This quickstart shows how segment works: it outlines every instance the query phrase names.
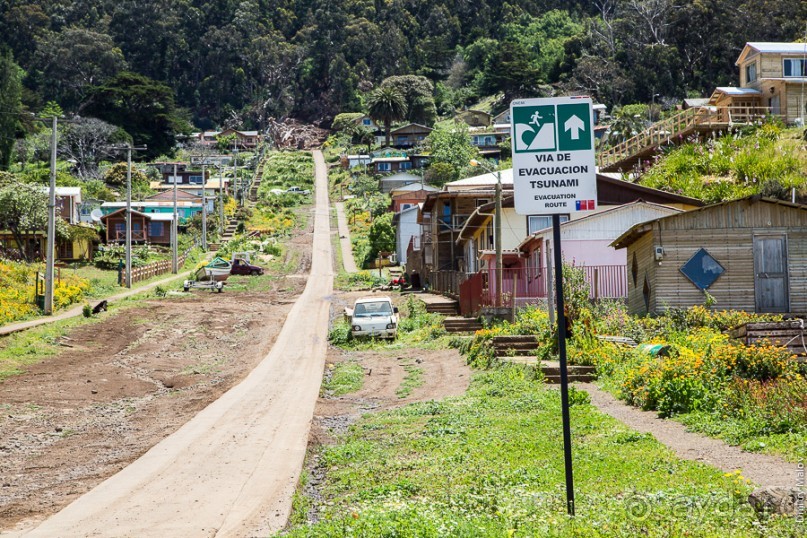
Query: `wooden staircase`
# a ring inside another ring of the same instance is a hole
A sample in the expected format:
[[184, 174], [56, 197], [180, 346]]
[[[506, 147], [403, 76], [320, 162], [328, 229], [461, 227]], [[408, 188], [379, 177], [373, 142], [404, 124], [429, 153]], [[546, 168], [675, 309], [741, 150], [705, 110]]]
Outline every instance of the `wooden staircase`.
[[235, 234], [238, 224], [238, 220], [234, 218], [230, 218], [227, 225], [225, 228], [220, 241], [225, 242], [231, 240]]
[[440, 302], [426, 303], [426, 311], [429, 313], [437, 313], [448, 316], [457, 316], [459, 312], [459, 306], [457, 301], [450, 301], [448, 300], [444, 302]]
[[476, 318], [468, 318], [456, 316], [449, 316], [444, 319], [443, 324], [447, 333], [473, 333], [483, 328], [482, 323]]
[[692, 136], [700, 137], [728, 131], [731, 126], [748, 124], [770, 115], [770, 110], [766, 108], [728, 107], [702, 107], [688, 109], [669, 118], [655, 123], [642, 132], [619, 144], [597, 154], [597, 163], [600, 172], [619, 172], [624, 173], [642, 169], [642, 162], [651, 160], [664, 145], [685, 143]]
[[[560, 364], [556, 361], [539, 361], [535, 355], [528, 354], [540, 348], [534, 336], [528, 335], [515, 335], [511, 336], [497, 336], [492, 339], [496, 357], [502, 362], [540, 367], [544, 375], [545, 382], [549, 384], [560, 384]], [[592, 366], [577, 366], [567, 365], [568, 382], [589, 382], [596, 379], [596, 369]]]

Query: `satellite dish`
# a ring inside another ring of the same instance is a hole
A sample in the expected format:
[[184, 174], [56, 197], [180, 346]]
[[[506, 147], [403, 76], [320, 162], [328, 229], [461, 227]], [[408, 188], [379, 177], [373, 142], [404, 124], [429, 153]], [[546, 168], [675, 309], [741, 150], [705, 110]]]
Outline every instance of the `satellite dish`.
[[102, 215], [103, 217], [103, 213], [100, 209], [96, 208], [96, 209], [92, 210], [90, 216], [93, 222], [100, 222]]

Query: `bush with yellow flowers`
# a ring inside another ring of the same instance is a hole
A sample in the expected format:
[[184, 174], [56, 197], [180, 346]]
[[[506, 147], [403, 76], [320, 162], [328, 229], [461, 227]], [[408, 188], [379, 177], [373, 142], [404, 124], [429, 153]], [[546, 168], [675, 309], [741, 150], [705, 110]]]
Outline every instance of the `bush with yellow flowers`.
[[[35, 298], [36, 272], [44, 270], [40, 264], [30, 264], [1, 260], [0, 265], [0, 325], [6, 324], [26, 318], [36, 314], [38, 310], [34, 302]], [[72, 275], [66, 275], [54, 283], [54, 308], [58, 309], [81, 301], [90, 288], [90, 284], [88, 280]]]

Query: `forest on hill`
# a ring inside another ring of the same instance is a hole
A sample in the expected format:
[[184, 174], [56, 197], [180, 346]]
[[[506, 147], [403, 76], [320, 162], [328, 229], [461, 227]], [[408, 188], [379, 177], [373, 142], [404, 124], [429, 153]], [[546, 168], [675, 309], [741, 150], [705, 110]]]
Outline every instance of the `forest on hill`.
[[735, 60], [746, 41], [794, 41], [804, 36], [807, 2], [795, 0], [530, 0], [508, 2], [493, 0], [0, 0], [0, 50], [10, 51], [21, 72], [24, 105], [35, 112], [53, 100], [66, 111], [92, 114], [109, 106], [110, 95], [121, 101], [120, 90], [133, 83], [158, 94], [170, 93], [180, 114], [199, 129], [232, 124], [260, 127], [267, 117], [294, 117], [307, 121], [329, 121], [338, 112], [361, 110], [366, 92], [391, 75], [419, 74], [433, 81], [438, 113], [446, 114], [475, 102], [485, 95], [502, 94], [506, 97], [546, 95], [553, 91], [587, 93], [609, 105], [667, 99], [708, 94], [714, 86], [738, 82]]

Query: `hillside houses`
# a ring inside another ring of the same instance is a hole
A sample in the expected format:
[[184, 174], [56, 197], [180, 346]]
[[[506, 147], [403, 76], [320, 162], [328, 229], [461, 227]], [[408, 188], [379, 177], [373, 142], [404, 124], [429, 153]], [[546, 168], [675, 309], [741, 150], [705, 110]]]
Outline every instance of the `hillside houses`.
[[[493, 224], [496, 174], [489, 173], [449, 183], [441, 191], [430, 193], [418, 208], [418, 222], [421, 227], [420, 238], [410, 238], [406, 253], [407, 269], [417, 271], [438, 291], [460, 297], [462, 283], [472, 278], [483, 279], [488, 294], [496, 290], [489, 277], [495, 270], [495, 249], [497, 240]], [[700, 207], [701, 201], [625, 182], [606, 175], [598, 175], [598, 211], [565, 216], [564, 233], [575, 240], [564, 246], [564, 256], [568, 261], [587, 265], [593, 293], [603, 296], [623, 297], [627, 295], [627, 257], [608, 245], [633, 224], [655, 217], [668, 215]], [[503, 170], [501, 174], [504, 193], [502, 216], [503, 284], [511, 297], [532, 298], [545, 297], [547, 287], [544, 280], [547, 250], [551, 248], [551, 241], [546, 234], [551, 218], [540, 215], [525, 216], [515, 213], [512, 192], [512, 170]], [[412, 215], [400, 213], [399, 222], [408, 222]], [[408, 234], [398, 234], [405, 239]]]
[[807, 43], [789, 43], [747, 42], [735, 64], [739, 69], [739, 87], [717, 87], [708, 101], [708, 105], [733, 108], [735, 116], [769, 114], [779, 116], [787, 123], [797, 123], [804, 125], [807, 105], [805, 92], [807, 83]]

